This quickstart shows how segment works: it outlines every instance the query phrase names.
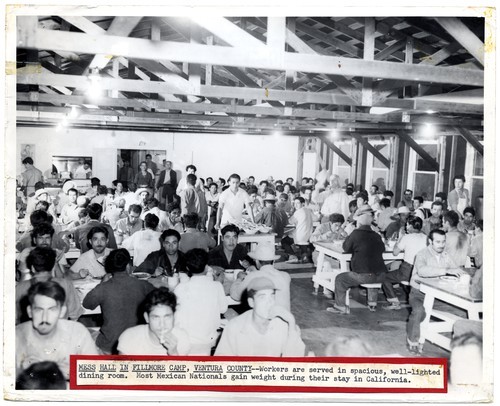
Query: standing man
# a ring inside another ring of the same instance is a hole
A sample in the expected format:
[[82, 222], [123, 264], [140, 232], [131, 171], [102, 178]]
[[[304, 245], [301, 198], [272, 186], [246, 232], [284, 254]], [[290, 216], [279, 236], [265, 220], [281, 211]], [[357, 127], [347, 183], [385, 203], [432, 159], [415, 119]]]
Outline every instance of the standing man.
[[408, 350], [414, 354], [422, 354], [424, 341], [420, 334], [420, 323], [425, 319], [426, 313], [423, 305], [425, 294], [420, 292], [420, 281], [425, 278], [434, 278], [447, 275], [460, 276], [466, 272], [457, 266], [451, 256], [445, 251], [446, 243], [446, 235], [444, 231], [438, 229], [434, 229], [429, 233], [430, 245], [416, 255], [414, 269], [410, 281], [410, 285], [411, 289], [409, 299], [411, 310], [407, 326], [407, 336]]
[[56, 282], [50, 281], [33, 284], [28, 291], [28, 306], [27, 311], [31, 320], [18, 325], [15, 332], [16, 342], [16, 368], [17, 374], [35, 363], [43, 361], [52, 361], [57, 363], [65, 378], [69, 380], [69, 359], [71, 354], [98, 355], [97, 349], [86, 327], [78, 322], [61, 319], [66, 312], [66, 297], [64, 289]]
[[150, 154], [146, 154], [145, 158], [146, 158], [147, 169], [152, 172], [153, 177], [156, 175], [157, 171], [157, 165], [152, 159], [152, 155]]
[[195, 186], [197, 179], [196, 175], [192, 174], [188, 174], [186, 177], [186, 183], [185, 187], [180, 194], [180, 199], [181, 213], [183, 216], [187, 214], [193, 213], [200, 214], [201, 209], [199, 196], [195, 188]]
[[133, 168], [130, 165], [130, 161], [128, 160], [123, 160], [123, 167], [119, 169], [118, 179], [119, 181], [124, 182], [128, 185], [134, 182], [134, 176], [135, 176]]
[[[288, 263], [312, 263], [312, 250], [309, 240], [313, 232], [313, 214], [311, 210], [305, 206], [305, 199], [300, 196], [295, 198], [294, 202], [295, 212], [289, 220], [289, 223], [295, 226], [295, 228], [292, 234], [293, 239], [288, 236], [284, 237], [281, 242], [286, 254], [289, 255]], [[291, 244], [294, 244], [298, 246], [301, 259], [297, 258]]]
[[458, 230], [459, 217], [456, 211], [450, 210], [443, 215], [443, 229], [446, 233], [446, 251], [453, 259], [456, 265], [463, 267], [465, 266], [467, 260], [467, 256], [469, 245], [469, 240], [466, 234]]
[[432, 230], [436, 229], [440, 229], [442, 226], [443, 202], [437, 200], [432, 203], [431, 208], [431, 216], [424, 220], [422, 229], [425, 234], [429, 235]]
[[[351, 271], [342, 273], [337, 276], [335, 280], [335, 301], [334, 306], [325, 309], [330, 312], [340, 314], [347, 314], [349, 311], [345, 304], [347, 290], [365, 283], [378, 283], [383, 281], [387, 270], [382, 256], [385, 249], [385, 245], [380, 235], [371, 229], [374, 213], [372, 208], [367, 204], [360, 207], [356, 212], [354, 217], [357, 223], [357, 227], [347, 238], [343, 244], [343, 248], [344, 252], [352, 254], [351, 263]], [[377, 301], [378, 289], [368, 289], [368, 307], [370, 311], [376, 311]]]
[[[197, 170], [196, 166], [192, 165], [188, 165], [187, 167], [186, 165], [186, 176], [179, 181], [177, 187], [176, 194], [180, 196], [181, 192], [186, 188], [187, 175], [191, 174], [195, 175]], [[195, 187], [201, 187], [199, 179], [196, 183]]]
[[156, 187], [160, 192], [159, 198], [161, 207], [163, 207], [170, 203], [174, 202], [174, 197], [176, 193], [177, 183], [177, 176], [176, 172], [172, 168], [172, 161], [165, 161], [165, 170], [161, 171], [157, 182]]
[[22, 185], [25, 189], [25, 196], [29, 196], [35, 192], [35, 184], [38, 182], [43, 182], [43, 175], [41, 171], [34, 166], [34, 162], [32, 158], [28, 156], [21, 161], [24, 166], [26, 170], [22, 174]]
[[229, 188], [220, 194], [219, 199], [219, 206], [217, 214], [217, 218], [215, 228], [219, 229], [230, 223], [241, 223], [243, 210], [245, 207], [250, 216], [252, 222], [254, 222], [254, 217], [249, 198], [248, 193], [239, 187], [241, 177], [237, 174], [232, 174], [229, 179]]

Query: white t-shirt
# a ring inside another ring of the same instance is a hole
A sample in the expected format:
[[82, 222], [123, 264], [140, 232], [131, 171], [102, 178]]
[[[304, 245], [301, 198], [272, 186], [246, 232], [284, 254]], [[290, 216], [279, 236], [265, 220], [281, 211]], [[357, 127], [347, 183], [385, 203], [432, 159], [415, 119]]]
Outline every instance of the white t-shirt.
[[242, 215], [245, 204], [249, 205], [250, 201], [249, 196], [247, 192], [240, 188], [235, 195], [230, 189], [226, 189], [225, 191], [220, 194], [219, 201], [219, 205], [222, 209], [221, 227], [222, 227], [230, 223], [238, 223], [242, 221]]
[[105, 276], [106, 272], [104, 266], [104, 261], [111, 251], [110, 249], [106, 248], [104, 252], [104, 255], [98, 258], [95, 255], [95, 253], [92, 249], [80, 255], [76, 262], [71, 266], [70, 271], [77, 273], [82, 269], [87, 269], [93, 278], [101, 278]]
[[426, 234], [422, 233], [405, 234], [398, 244], [399, 248], [404, 251], [404, 261], [412, 265], [414, 264], [415, 257], [418, 252], [426, 248], [427, 244], [427, 238]]
[[[129, 328], [120, 335], [117, 348], [120, 354], [131, 355], [168, 355], [167, 349], [156, 340], [152, 340], [149, 334], [149, 324], [144, 324]], [[184, 330], [174, 327], [171, 332], [178, 340], [177, 349], [179, 355], [184, 355], [188, 354], [190, 347], [190, 343], [188, 335]]]
[[221, 318], [221, 313], [226, 312], [228, 306], [224, 291], [222, 284], [205, 275], [193, 275], [187, 282], [181, 283], [176, 287], [174, 292], [177, 298], [177, 306], [175, 316], [175, 325], [180, 328], [186, 331], [190, 338], [192, 344], [214, 343], [217, 337], [217, 330], [220, 326]]
[[161, 233], [150, 229], [144, 229], [133, 234], [122, 242], [122, 247], [128, 250], [131, 255], [133, 255], [133, 266], [139, 266], [151, 252], [161, 250], [161, 244], [159, 240]]

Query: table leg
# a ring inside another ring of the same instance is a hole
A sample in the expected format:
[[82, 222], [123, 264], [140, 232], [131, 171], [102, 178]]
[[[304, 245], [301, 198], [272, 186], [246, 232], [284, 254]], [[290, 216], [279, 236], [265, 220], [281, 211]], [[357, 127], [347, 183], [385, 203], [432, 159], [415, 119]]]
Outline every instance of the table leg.
[[[318, 258], [317, 261], [317, 265], [315, 274], [318, 276], [319, 275], [322, 273], [324, 261], [325, 259], [325, 253], [323, 252], [319, 252]], [[314, 289], [313, 294], [317, 295], [319, 290], [319, 283], [316, 281], [314, 281]]]
[[420, 327], [420, 337], [419, 341], [422, 345], [427, 337], [427, 336], [430, 320], [434, 302], [435, 297], [429, 293], [426, 293], [425, 296], [423, 304], [424, 309], [426, 314], [424, 320], [421, 322]]

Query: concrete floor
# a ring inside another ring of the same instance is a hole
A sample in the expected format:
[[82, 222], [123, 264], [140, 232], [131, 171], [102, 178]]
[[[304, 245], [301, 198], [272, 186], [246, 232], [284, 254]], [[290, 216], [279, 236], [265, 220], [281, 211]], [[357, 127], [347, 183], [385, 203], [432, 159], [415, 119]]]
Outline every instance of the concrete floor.
[[[313, 351], [316, 356], [324, 356], [325, 348], [332, 338], [339, 335], [355, 334], [372, 346], [374, 356], [389, 355], [397, 354], [405, 357], [414, 356], [407, 351], [406, 344], [406, 325], [410, 309], [406, 307], [396, 311], [383, 310], [382, 306], [387, 303], [381, 290], [379, 294], [377, 312], [370, 312], [366, 306], [366, 297], [361, 294], [364, 289], [351, 289], [351, 311], [349, 315], [338, 315], [327, 312], [326, 308], [332, 305], [332, 301], [323, 296], [322, 291], [316, 296], [312, 294], [313, 290], [312, 276], [315, 268], [311, 265], [292, 265], [279, 262], [275, 267], [286, 271], [292, 276], [291, 291], [292, 312], [302, 332], [302, 337], [307, 347], [307, 351]], [[426, 341], [423, 356], [428, 357], [442, 357], [449, 358], [449, 352]], [[403, 289], [396, 289], [402, 303], [406, 298]]]

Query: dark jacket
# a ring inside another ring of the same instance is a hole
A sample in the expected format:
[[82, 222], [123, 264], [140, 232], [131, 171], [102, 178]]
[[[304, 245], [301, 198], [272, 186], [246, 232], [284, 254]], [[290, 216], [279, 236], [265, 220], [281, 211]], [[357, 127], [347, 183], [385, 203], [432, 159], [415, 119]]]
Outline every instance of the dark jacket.
[[108, 352], [113, 350], [122, 332], [131, 327], [136, 326], [139, 322], [139, 307], [148, 293], [154, 289], [153, 285], [146, 281], [139, 280], [134, 277], [130, 276], [125, 272], [119, 272], [114, 274], [111, 279], [98, 285], [87, 294], [82, 303], [84, 307], [92, 310], [100, 305], [103, 318], [103, 323], [96, 341], [98, 347]]
[[237, 244], [232, 254], [230, 262], [228, 262], [223, 250], [223, 246], [222, 244], [212, 249], [209, 253], [208, 265], [221, 267], [225, 269], [244, 269], [242, 265], [238, 262], [244, 259], [247, 255], [247, 250], [243, 245]]
[[386, 272], [385, 264], [382, 256], [385, 250], [385, 245], [380, 236], [372, 230], [370, 226], [360, 226], [351, 233], [343, 243], [343, 250], [348, 253], [352, 253], [351, 266], [351, 271], [358, 273], [374, 273], [374, 274]]
[[172, 276], [176, 273], [182, 272], [187, 273], [185, 258], [185, 254], [179, 251], [178, 252], [178, 259], [176, 263], [173, 267], [165, 250], [162, 247], [160, 250], [150, 253], [143, 262], [136, 268], [134, 272], [147, 272], [153, 275], [157, 267], [161, 267], [165, 269], [167, 276]]
[[169, 194], [175, 194], [175, 192], [177, 188], [177, 174], [174, 170], [170, 170], [170, 181], [168, 184], [164, 184], [166, 174], [166, 170], [162, 170], [164, 171], [161, 171], [157, 182], [156, 187], [158, 189], [163, 186], [162, 193], [162, 197], [166, 197]]

